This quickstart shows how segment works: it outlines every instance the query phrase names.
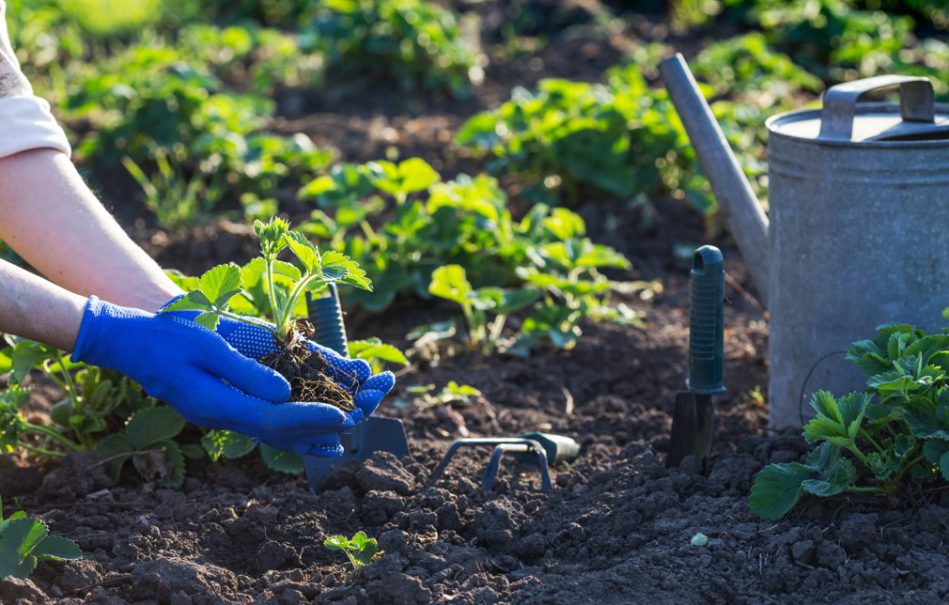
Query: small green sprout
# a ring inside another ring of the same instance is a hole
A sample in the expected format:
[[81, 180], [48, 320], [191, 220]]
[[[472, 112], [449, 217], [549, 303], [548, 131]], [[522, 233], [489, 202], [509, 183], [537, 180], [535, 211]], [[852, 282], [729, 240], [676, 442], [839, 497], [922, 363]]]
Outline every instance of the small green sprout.
[[373, 558], [378, 551], [378, 544], [376, 539], [370, 538], [362, 531], [358, 531], [350, 540], [342, 535], [335, 535], [328, 538], [324, 541], [324, 546], [330, 550], [338, 550], [344, 552], [349, 559], [353, 569], [352, 574], [354, 577], [361, 570], [370, 564]]
[[30, 517], [22, 510], [15, 512], [7, 518], [3, 518], [2, 507], [2, 500], [0, 500], [0, 578], [11, 576], [24, 579], [31, 575], [38, 561], [60, 561], [80, 559], [83, 555], [75, 542], [66, 538], [48, 535], [48, 527], [42, 522]]

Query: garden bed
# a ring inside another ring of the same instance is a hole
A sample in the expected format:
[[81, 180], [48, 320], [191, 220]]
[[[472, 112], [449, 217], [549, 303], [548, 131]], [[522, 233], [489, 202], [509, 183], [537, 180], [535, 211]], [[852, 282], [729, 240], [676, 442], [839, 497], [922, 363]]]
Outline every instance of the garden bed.
[[[941, 603], [949, 601], [949, 490], [914, 492], [899, 502], [876, 496], [841, 496], [821, 501], [806, 496], [784, 521], [765, 522], [749, 513], [747, 499], [754, 474], [768, 463], [802, 460], [806, 448], [798, 433], [768, 434], [766, 403], [757, 391], [767, 385], [767, 326], [760, 308], [747, 292], [751, 283], [730, 239], [707, 237], [724, 249], [730, 281], [726, 296], [726, 394], [717, 400], [718, 430], [707, 469], [691, 458], [673, 472], [664, 468], [674, 398], [687, 372], [688, 259], [679, 252], [707, 242], [702, 220], [681, 201], [655, 199], [655, 225], [645, 233], [635, 229], [643, 216], [622, 203], [591, 199], [579, 207], [592, 240], [612, 246], [632, 260], [633, 270], [616, 272], [616, 279], [660, 280], [665, 288], [651, 300], [622, 300], [644, 314], [645, 328], [587, 323], [575, 349], [566, 351], [543, 345], [529, 358], [467, 354], [438, 361], [416, 356], [378, 413], [403, 418], [413, 454], [402, 461], [385, 454], [333, 471], [321, 493], [311, 492], [304, 479], [268, 472], [257, 459], [189, 462], [183, 489], [162, 489], [129, 471], [113, 483], [96, 453], [71, 456], [53, 473], [0, 458], [0, 494], [47, 522], [52, 533], [74, 539], [86, 555], [80, 562], [40, 565], [31, 580], [0, 580], [0, 603], [347, 603], [873, 603]], [[539, 60], [499, 55], [495, 39], [485, 83], [464, 100], [420, 95], [403, 104], [386, 102], [399, 93], [353, 89], [336, 95], [279, 98], [271, 129], [286, 134], [304, 132], [317, 143], [338, 146], [341, 161], [362, 162], [386, 157], [388, 148], [429, 161], [447, 180], [462, 171], [481, 172], [483, 162], [451, 146], [462, 122], [473, 114], [505, 102], [514, 86], [532, 86], [546, 76], [594, 82], [638, 44], [662, 39], [695, 51], [699, 40], [667, 37], [665, 26], [649, 16], [631, 16], [625, 31], [598, 30], [582, 21], [532, 54]], [[117, 171], [96, 182], [107, 203], [139, 242], [164, 265], [196, 275], [217, 262], [244, 262], [257, 252], [251, 229], [222, 219], [172, 232], [159, 229], [140, 204], [129, 203], [138, 190], [129, 176]], [[505, 466], [492, 493], [479, 489], [487, 453], [462, 452], [437, 483], [429, 475], [458, 433], [461, 422], [475, 436], [501, 436], [540, 430], [574, 436], [584, 447], [577, 463], [553, 469], [554, 491], [545, 495], [529, 474], [517, 478]], [[434, 302], [400, 301], [380, 316], [354, 312], [346, 319], [353, 339], [373, 335], [404, 348], [408, 330], [453, 311]], [[483, 393], [468, 406], [421, 408], [402, 404], [410, 385], [443, 385], [452, 380], [472, 385]], [[378, 540], [382, 555], [353, 579], [342, 554], [323, 547], [326, 536], [361, 531]], [[455, 2], [459, 9], [477, 11], [488, 25], [504, 22], [502, 2]], [[502, 177], [516, 214], [523, 211], [517, 176]], [[40, 384], [30, 410], [41, 414], [54, 395]], [[309, 213], [290, 192], [281, 207], [295, 218]], [[704, 546], [692, 546], [691, 538], [701, 531], [709, 540]]]
[[[800, 459], [804, 444], [794, 433], [766, 436], [764, 408], [748, 392], [766, 381], [766, 330], [759, 314], [740, 300], [728, 308], [726, 346], [729, 393], [718, 402], [719, 432], [707, 472], [690, 459], [679, 470], [667, 471], [661, 460], [667, 446], [672, 399], [685, 371], [684, 280], [672, 278], [662, 296], [637, 306], [648, 314], [649, 331], [593, 325], [572, 353], [546, 349], [527, 359], [465, 356], [405, 372], [383, 411], [391, 415], [406, 385], [462, 378], [484, 393], [471, 406], [457, 409], [474, 435], [508, 435], [539, 429], [575, 436], [584, 450], [576, 464], [554, 470], [555, 491], [547, 496], [526, 474], [518, 482], [506, 468], [494, 492], [485, 494], [479, 486], [486, 455], [461, 454], [442, 479], [432, 484], [428, 476], [457, 433], [457, 422], [439, 410], [402, 410], [413, 454], [402, 461], [383, 453], [362, 464], [350, 464], [331, 474], [322, 493], [311, 493], [304, 480], [266, 474], [260, 464], [228, 463], [192, 467], [182, 490], [160, 489], [131, 477], [115, 486], [92, 455], [69, 459], [61, 469], [45, 477], [39, 492], [23, 494], [23, 505], [48, 522], [53, 532], [75, 539], [87, 554], [86, 560], [62, 565], [43, 564], [31, 583], [6, 579], [0, 586], [0, 600], [6, 602], [185, 603], [246, 602], [393, 603], [459, 602], [580, 603], [943, 602], [949, 595], [949, 582], [943, 572], [949, 553], [948, 492], [915, 495], [912, 501], [895, 503], [879, 497], [842, 497], [823, 502], [808, 501], [783, 522], [764, 522], [749, 513], [746, 499], [754, 474], [766, 463]], [[382, 556], [353, 580], [342, 557], [321, 545], [327, 534], [351, 534], [360, 529], [379, 540]], [[397, 334], [414, 320], [405, 308], [372, 320], [379, 332]], [[706, 547], [692, 546], [689, 539], [700, 531], [710, 538]], [[353, 321], [356, 335], [365, 321]]]

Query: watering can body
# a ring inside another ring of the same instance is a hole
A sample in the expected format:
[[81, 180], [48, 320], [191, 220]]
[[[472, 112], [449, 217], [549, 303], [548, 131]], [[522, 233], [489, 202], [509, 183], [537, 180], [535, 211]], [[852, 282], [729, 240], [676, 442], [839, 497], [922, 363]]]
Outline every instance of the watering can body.
[[[923, 77], [881, 76], [833, 86], [825, 92], [821, 110], [803, 110], [777, 115], [768, 120], [769, 213], [766, 217], [681, 53], [661, 62], [659, 71], [737, 243], [760, 296], [770, 310], [769, 377], [770, 424], [774, 429], [801, 425], [811, 413], [807, 402], [815, 390], [826, 389], [837, 395], [864, 388], [866, 379], [844, 356], [852, 342], [874, 336], [876, 326], [891, 322], [911, 323], [931, 330], [943, 327], [942, 309], [949, 305], [949, 106], [934, 105], [932, 84]], [[899, 87], [900, 104], [860, 103], [866, 93]]]
[[[949, 107], [934, 105], [931, 84], [922, 78], [884, 76], [833, 87], [825, 95], [823, 109], [799, 111], [778, 115], [769, 120], [769, 236], [770, 376], [769, 380], [770, 424], [776, 428], [799, 425], [811, 413], [807, 402], [814, 391], [822, 388], [838, 395], [864, 388], [866, 377], [843, 357], [851, 342], [872, 337], [877, 326], [890, 322], [908, 323], [939, 330], [945, 322], [940, 312], [949, 304]], [[901, 104], [857, 103], [864, 92], [900, 86]]]

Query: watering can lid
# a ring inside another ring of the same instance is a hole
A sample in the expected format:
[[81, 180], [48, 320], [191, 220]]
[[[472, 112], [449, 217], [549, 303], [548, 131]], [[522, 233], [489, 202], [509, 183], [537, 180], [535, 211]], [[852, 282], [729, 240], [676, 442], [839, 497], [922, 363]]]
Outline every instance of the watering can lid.
[[[949, 139], [949, 111], [935, 105], [932, 84], [927, 78], [908, 76], [879, 76], [833, 86], [824, 93], [823, 109], [798, 111], [778, 115], [768, 120], [767, 125], [771, 132], [796, 138], [839, 143], [917, 141]], [[868, 92], [898, 87], [900, 94], [900, 105], [881, 103], [858, 103], [859, 98]]]

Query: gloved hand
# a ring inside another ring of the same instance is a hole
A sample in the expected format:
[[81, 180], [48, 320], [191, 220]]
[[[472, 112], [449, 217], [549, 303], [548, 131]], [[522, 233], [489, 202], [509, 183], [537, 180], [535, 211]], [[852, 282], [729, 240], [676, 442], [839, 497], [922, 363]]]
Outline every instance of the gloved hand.
[[282, 376], [238, 352], [219, 335], [175, 314], [155, 314], [136, 309], [116, 306], [92, 296], [87, 303], [71, 359], [116, 370], [141, 384], [148, 394], [170, 403], [187, 421], [207, 428], [226, 429], [245, 434], [277, 448], [301, 454], [331, 456], [343, 453], [338, 434], [352, 429], [357, 420], [333, 406], [319, 403], [289, 402], [290, 386]]
[[[349, 413], [355, 424], [370, 416], [377, 408], [384, 396], [390, 392], [395, 383], [394, 375], [387, 371], [372, 376], [370, 365], [364, 360], [345, 358], [334, 351], [308, 340], [307, 345], [310, 350], [315, 350], [321, 353], [332, 373], [331, 377], [341, 386], [354, 395], [355, 410]], [[244, 355], [253, 359], [258, 359], [278, 350], [271, 333], [263, 328], [222, 317], [218, 325], [217, 332], [232, 346]]]

